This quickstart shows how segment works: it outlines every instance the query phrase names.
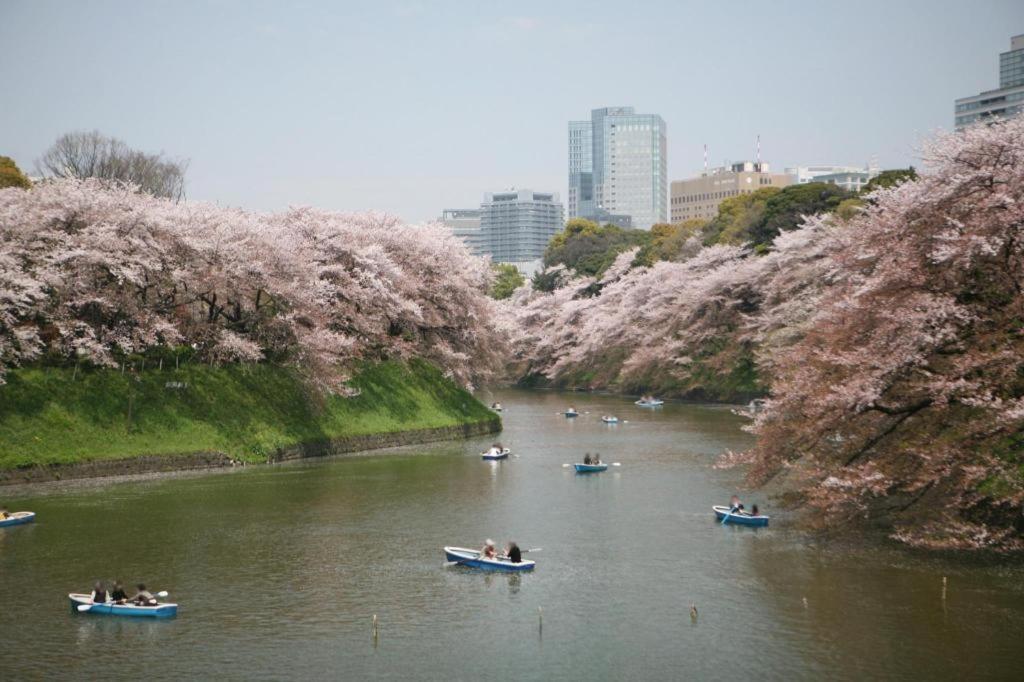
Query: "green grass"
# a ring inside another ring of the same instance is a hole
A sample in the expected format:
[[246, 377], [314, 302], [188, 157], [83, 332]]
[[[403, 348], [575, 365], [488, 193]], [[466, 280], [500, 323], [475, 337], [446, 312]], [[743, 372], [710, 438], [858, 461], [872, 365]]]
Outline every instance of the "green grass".
[[[349, 399], [333, 396], [321, 400], [311, 399], [297, 375], [290, 369], [268, 364], [216, 367], [192, 365], [177, 370], [145, 371], [137, 379], [116, 370], [97, 369], [73, 374], [71, 369], [49, 368], [18, 369], [7, 375], [7, 384], [0, 387], [0, 470], [35, 464], [65, 463], [156, 454], [181, 454], [215, 450], [246, 461], [266, 461], [267, 454], [280, 447], [346, 437], [467, 424], [495, 419], [495, 415], [469, 393], [443, 377], [437, 369], [423, 362], [404, 364], [389, 362], [364, 367], [350, 383], [363, 391], [359, 397]], [[166, 388], [166, 382], [187, 382], [187, 389]]]

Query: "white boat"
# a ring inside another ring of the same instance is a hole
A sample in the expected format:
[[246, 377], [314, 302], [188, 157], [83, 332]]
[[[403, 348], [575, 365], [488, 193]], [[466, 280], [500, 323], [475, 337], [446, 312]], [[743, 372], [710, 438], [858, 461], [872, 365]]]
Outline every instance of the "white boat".
[[602, 416], [601, 418], [602, 422], [609, 424], [615, 424], [619, 423], [619, 419], [614, 416]]
[[510, 448], [505, 448], [500, 451], [495, 448], [492, 448], [485, 452], [481, 453], [481, 458], [485, 460], [497, 460], [506, 459], [510, 456], [511, 452]]
[[635, 401], [635, 405], [643, 407], [653, 407], [662, 406], [665, 402], [662, 400], [653, 398], [649, 399], [643, 399]]
[[466, 548], [446, 546], [444, 552], [447, 560], [457, 564], [485, 570], [510, 571], [528, 571], [534, 568], [535, 562], [531, 560], [523, 560], [518, 563], [514, 563], [504, 556], [499, 556], [493, 559], [483, 558], [480, 551]]

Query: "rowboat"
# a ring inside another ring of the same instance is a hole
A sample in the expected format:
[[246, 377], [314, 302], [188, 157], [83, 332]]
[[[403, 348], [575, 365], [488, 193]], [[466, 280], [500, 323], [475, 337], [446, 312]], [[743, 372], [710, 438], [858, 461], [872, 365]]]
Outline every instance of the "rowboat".
[[763, 527], [769, 525], [769, 517], [765, 515], [753, 515], [745, 511], [731, 511], [730, 507], [717, 505], [713, 507], [717, 520], [724, 523], [730, 523], [738, 525], [757, 526]]
[[498, 460], [507, 459], [511, 453], [510, 448], [504, 448], [502, 451], [498, 452], [492, 449], [481, 454], [481, 458], [485, 460]]
[[616, 424], [620, 421], [617, 417], [611, 416], [604, 416], [600, 419], [605, 423], [610, 424]]
[[13, 512], [6, 518], [0, 521], [0, 527], [12, 526], [24, 524], [32, 522], [35, 517], [35, 512], [23, 511], [21, 512]]
[[513, 563], [506, 557], [497, 557], [493, 559], [482, 558], [480, 551], [466, 548], [446, 546], [444, 552], [447, 560], [462, 565], [483, 570], [500, 571], [528, 571], [534, 568], [535, 562], [531, 560], [524, 560], [518, 563]]
[[580, 414], [576, 411], [574, 410], [568, 410], [563, 413], [565, 417], [570, 418], [576, 417]]
[[574, 466], [577, 473], [594, 473], [606, 471], [609, 465], [605, 463], [597, 464], [593, 464], [575, 463]]
[[642, 399], [635, 401], [635, 405], [643, 407], [653, 407], [662, 406], [664, 403], [664, 401], [659, 399], [653, 399], [647, 400]]
[[[176, 616], [178, 606], [174, 603], [161, 603], [154, 606], [143, 606], [132, 604], [115, 604], [111, 602], [99, 604], [93, 604], [90, 594], [72, 593], [68, 595], [72, 612], [81, 612], [104, 615], [111, 615], [135, 617], [149, 617], [164, 618]], [[83, 605], [89, 605], [88, 609], [79, 611], [79, 607]]]

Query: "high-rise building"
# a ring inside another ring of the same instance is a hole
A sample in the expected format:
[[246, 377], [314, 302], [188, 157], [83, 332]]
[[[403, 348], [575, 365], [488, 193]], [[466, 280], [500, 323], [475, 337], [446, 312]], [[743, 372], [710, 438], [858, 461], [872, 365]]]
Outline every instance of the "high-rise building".
[[485, 246], [481, 226], [481, 220], [482, 210], [478, 209], [447, 209], [443, 211], [441, 222], [452, 230], [454, 235], [462, 240], [473, 255], [483, 255]]
[[1024, 35], [1011, 37], [1011, 46], [1009, 51], [1000, 54], [1000, 86], [997, 90], [984, 91], [977, 95], [955, 100], [955, 127], [959, 129], [981, 120], [993, 118], [1008, 118], [1020, 114], [1024, 109]]
[[569, 217], [580, 217], [646, 229], [657, 223], [667, 221], [667, 143], [665, 122], [657, 114], [636, 114], [632, 107], [613, 107], [592, 110], [590, 121], [569, 121]]
[[695, 218], [709, 220], [717, 216], [719, 204], [724, 200], [731, 197], [750, 193], [766, 187], [782, 187], [793, 184], [793, 176], [785, 173], [771, 173], [768, 163], [746, 161], [726, 167], [714, 168], [696, 177], [671, 183], [671, 222], [676, 223]]

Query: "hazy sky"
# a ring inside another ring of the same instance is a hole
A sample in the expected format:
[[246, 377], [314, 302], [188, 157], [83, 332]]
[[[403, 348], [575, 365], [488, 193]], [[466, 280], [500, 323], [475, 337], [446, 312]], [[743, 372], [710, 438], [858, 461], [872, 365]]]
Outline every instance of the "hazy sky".
[[755, 138], [760, 133], [763, 158], [777, 167], [823, 163], [903, 166], [914, 161], [921, 139], [936, 128], [951, 128], [954, 99], [998, 86], [998, 53], [1008, 49], [1011, 35], [1024, 33], [1024, 3], [1020, 0], [746, 2], [645, 2], [637, 0], [562, 2], [302, 2], [182, 1], [125, 2], [0, 0], [0, 150], [26, 169], [59, 134], [74, 129], [98, 129], [138, 148], [189, 158], [188, 197], [263, 210], [303, 203], [342, 210], [383, 209], [417, 222], [437, 216], [444, 207], [478, 206], [483, 193], [513, 186], [560, 192], [565, 201], [567, 120], [587, 118], [591, 108], [624, 105], [663, 116], [668, 126], [670, 178], [683, 178], [702, 168], [702, 145], [708, 143], [712, 164], [752, 157]]

